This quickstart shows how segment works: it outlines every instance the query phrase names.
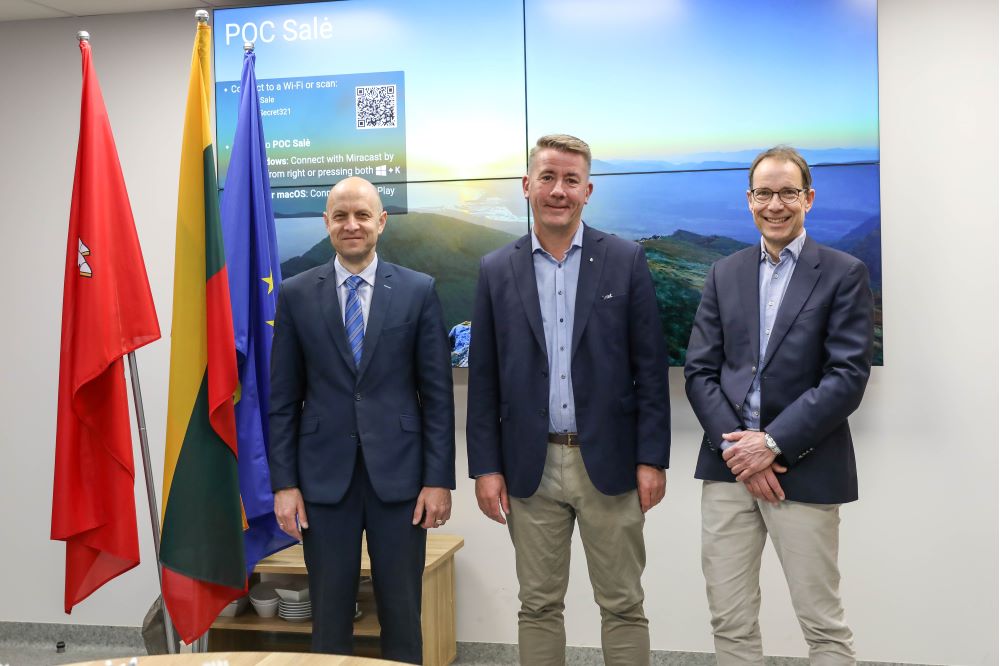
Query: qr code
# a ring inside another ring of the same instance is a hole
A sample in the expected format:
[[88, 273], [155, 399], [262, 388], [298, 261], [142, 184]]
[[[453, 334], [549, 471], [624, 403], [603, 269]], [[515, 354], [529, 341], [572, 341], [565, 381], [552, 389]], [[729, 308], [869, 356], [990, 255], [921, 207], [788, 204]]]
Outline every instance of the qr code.
[[382, 85], [356, 86], [356, 129], [397, 128], [397, 96], [395, 83]]

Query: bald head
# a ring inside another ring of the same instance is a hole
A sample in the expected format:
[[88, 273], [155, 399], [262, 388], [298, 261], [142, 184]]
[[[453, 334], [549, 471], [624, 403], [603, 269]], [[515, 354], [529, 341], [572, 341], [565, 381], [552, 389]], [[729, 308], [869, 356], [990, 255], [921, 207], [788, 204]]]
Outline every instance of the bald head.
[[387, 216], [375, 187], [363, 178], [350, 177], [341, 181], [331, 189], [323, 217], [334, 248], [343, 266], [353, 273], [358, 273], [368, 266], [374, 258], [377, 241], [384, 228]]
[[370, 197], [373, 209], [380, 213], [384, 210], [377, 190], [373, 184], [363, 178], [357, 176], [353, 176], [344, 179], [339, 182], [330, 190], [327, 201], [326, 210], [329, 212], [332, 206], [338, 197], [347, 196], [361, 196]]

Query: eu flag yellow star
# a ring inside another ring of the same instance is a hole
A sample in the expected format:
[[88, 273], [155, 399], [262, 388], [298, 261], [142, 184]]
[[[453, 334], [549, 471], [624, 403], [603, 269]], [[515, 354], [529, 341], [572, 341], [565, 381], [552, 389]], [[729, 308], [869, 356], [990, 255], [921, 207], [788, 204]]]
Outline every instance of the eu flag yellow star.
[[273, 291], [273, 272], [266, 277], [260, 279], [265, 282], [268, 286], [268, 292], [269, 296]]

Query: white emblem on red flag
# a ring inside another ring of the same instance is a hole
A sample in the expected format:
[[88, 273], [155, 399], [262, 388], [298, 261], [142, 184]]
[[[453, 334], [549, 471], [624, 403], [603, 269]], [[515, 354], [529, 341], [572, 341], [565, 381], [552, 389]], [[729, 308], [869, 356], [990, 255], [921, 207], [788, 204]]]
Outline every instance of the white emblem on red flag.
[[83, 243], [82, 239], [78, 239], [78, 265], [81, 277], [92, 277], [92, 270], [85, 258], [91, 254], [89, 248]]

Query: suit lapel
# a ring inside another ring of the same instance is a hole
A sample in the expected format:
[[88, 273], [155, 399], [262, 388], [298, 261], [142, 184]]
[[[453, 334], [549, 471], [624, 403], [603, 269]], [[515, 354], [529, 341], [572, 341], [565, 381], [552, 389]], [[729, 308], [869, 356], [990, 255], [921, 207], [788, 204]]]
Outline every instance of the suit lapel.
[[760, 247], [758, 243], [755, 250], [751, 249], [745, 252], [745, 256], [739, 267], [738, 285], [740, 302], [744, 315], [742, 320], [746, 323], [754, 361], [754, 365], [758, 365], [760, 345], [760, 314], [759, 301], [760, 287], [759, 283], [760, 257]]
[[788, 332], [792, 324], [806, 302], [821, 274], [819, 263], [819, 254], [814, 242], [807, 236], [788, 286], [782, 300], [770, 337], [764, 358], [760, 365], [762, 369], [767, 366], [784, 337]]
[[583, 243], [580, 253], [580, 262], [576, 296], [574, 308], [574, 322], [572, 338], [571, 354], [575, 354], [581, 337], [593, 308], [598, 286], [603, 268], [606, 247], [602, 242], [606, 236], [584, 225]]
[[383, 328], [392, 297], [393, 275], [393, 266], [380, 260], [376, 268], [375, 284], [373, 288], [368, 320], [364, 335], [364, 341], [361, 361], [358, 370], [359, 382], [370, 363], [376, 348], [380, 334]]
[[348, 343], [337, 290], [336, 273], [334, 267], [334, 258], [327, 263], [326, 270], [319, 275], [319, 299], [322, 315], [335, 345], [347, 366], [353, 371], [355, 370], [354, 360]]
[[529, 236], [524, 236], [516, 243], [514, 251], [511, 255], [510, 260], [515, 283], [517, 287], [528, 322], [537, 342], [542, 350], [547, 353], [533, 262], [531, 241]]

